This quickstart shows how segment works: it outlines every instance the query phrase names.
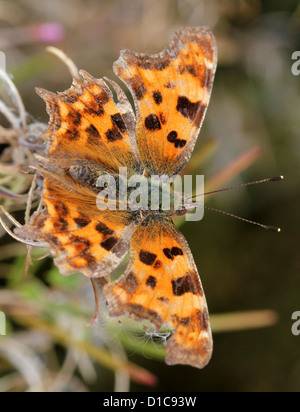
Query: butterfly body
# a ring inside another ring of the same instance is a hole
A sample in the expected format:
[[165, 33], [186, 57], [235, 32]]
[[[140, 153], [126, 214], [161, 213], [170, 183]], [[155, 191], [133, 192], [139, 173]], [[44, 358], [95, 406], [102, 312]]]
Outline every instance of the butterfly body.
[[[134, 99], [135, 112], [121, 88], [109, 79], [96, 79], [82, 70], [74, 80], [72, 87], [65, 92], [56, 94], [38, 88], [38, 93], [46, 102], [50, 120], [49, 127], [45, 134], [48, 144], [46, 155], [37, 157], [37, 168], [44, 179], [43, 199], [44, 209], [35, 213], [27, 226], [17, 230], [24, 238], [41, 240], [47, 244], [55, 257], [55, 262], [63, 275], [81, 272], [91, 278], [105, 278], [120, 264], [129, 251], [130, 261], [125, 273], [117, 280], [104, 286], [104, 293], [111, 316], [127, 315], [139, 321], [149, 320], [157, 330], [165, 325], [175, 333], [166, 343], [167, 364], [186, 364], [202, 368], [208, 363], [212, 352], [212, 340], [206, 301], [197, 269], [188, 244], [173, 222], [170, 216], [184, 214], [198, 206], [188, 201], [184, 195], [176, 191], [167, 179], [179, 174], [190, 158], [200, 130], [209, 101], [216, 67], [217, 56], [214, 36], [208, 28], [190, 27], [178, 33], [167, 49], [154, 56], [123, 50], [114, 67], [115, 74], [126, 84]], [[152, 180], [154, 176], [164, 176], [164, 180]], [[113, 88], [117, 98], [115, 102], [111, 88]], [[175, 208], [175, 204], [182, 204], [181, 208]]]

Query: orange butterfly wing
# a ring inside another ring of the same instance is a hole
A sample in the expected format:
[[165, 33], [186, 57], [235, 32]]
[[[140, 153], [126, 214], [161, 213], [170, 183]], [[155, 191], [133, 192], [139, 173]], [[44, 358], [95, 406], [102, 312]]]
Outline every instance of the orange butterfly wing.
[[72, 161], [88, 162], [92, 165], [96, 165], [103, 170], [114, 173], [119, 173], [119, 167], [127, 167], [130, 174], [139, 170], [138, 162], [134, 154], [135, 117], [132, 109], [123, 92], [114, 84], [120, 100], [119, 106], [114, 102], [112, 92], [103, 80], [94, 78], [84, 71], [80, 71], [80, 76], [74, 79], [72, 87], [68, 90], [57, 94], [41, 89], [37, 89], [37, 93], [45, 100], [50, 118], [49, 128], [44, 135], [49, 142], [47, 156], [51, 163], [61, 169], [69, 167]]
[[188, 245], [182, 234], [177, 230], [171, 219], [161, 216], [149, 215], [138, 225], [133, 234], [131, 244], [131, 259], [126, 272], [119, 280], [105, 286], [104, 293], [108, 302], [110, 315], [115, 316], [128, 315], [138, 320], [150, 320], [158, 331], [164, 324], [175, 331], [173, 337], [166, 342], [167, 356], [165, 361], [169, 364], [186, 364], [201, 368], [205, 366], [210, 359], [212, 351], [212, 340], [206, 302], [197, 269]]
[[128, 251], [131, 232], [132, 216], [130, 212], [109, 211], [100, 211], [97, 207], [96, 202], [98, 190], [97, 185], [97, 178], [106, 172], [117, 175], [120, 167], [127, 167], [129, 175], [137, 172], [139, 167], [134, 148], [135, 118], [131, 107], [124, 94], [118, 86], [111, 82], [116, 91], [119, 102], [116, 106], [112, 93], [104, 81], [95, 79], [82, 71], [69, 90], [56, 94], [41, 89], [37, 91], [46, 102], [50, 120], [49, 127], [45, 134], [48, 141], [47, 151], [44, 157], [37, 155], [37, 167], [44, 179], [44, 186], [42, 196], [44, 209], [35, 213], [27, 226], [17, 230], [18, 234], [28, 239], [41, 240], [48, 245], [62, 274], [66, 275], [76, 272], [81, 272], [91, 277], [106, 276], [117, 266]]
[[215, 40], [213, 35], [209, 29], [201, 28], [188, 28], [178, 33], [168, 48], [159, 54], [150, 56], [133, 52], [128, 50], [123, 50], [118, 60], [114, 65], [114, 71], [125, 83], [133, 94], [137, 113], [137, 125], [136, 136], [140, 159], [144, 167], [150, 175], [157, 174], [167, 174], [171, 176], [178, 173], [185, 166], [191, 155], [201, 127], [209, 101], [216, 68], [217, 56]]

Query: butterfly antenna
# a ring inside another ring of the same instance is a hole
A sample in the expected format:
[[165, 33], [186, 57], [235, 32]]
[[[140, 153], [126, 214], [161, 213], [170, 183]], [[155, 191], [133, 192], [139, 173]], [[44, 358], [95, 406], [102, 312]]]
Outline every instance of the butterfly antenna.
[[[196, 195], [191, 197], [190, 199], [194, 199], [199, 196], [203, 196], [217, 193], [231, 190], [248, 186], [257, 184], [282, 181], [284, 178], [284, 176], [277, 176], [265, 179], [251, 182], [231, 187], [225, 188]], [[206, 206], [204, 206], [206, 209], [217, 212], [224, 215], [229, 216], [242, 221], [256, 225], [270, 231], [281, 232], [281, 229], [277, 227], [265, 225], [257, 222], [246, 219], [228, 212], [223, 211], [218, 209]]]
[[198, 194], [191, 197], [188, 199], [194, 199], [199, 196], [203, 196], [231, 190], [248, 186], [258, 184], [265, 183], [282, 181], [284, 178], [284, 176], [277, 176], [273, 177], [261, 180], [251, 182], [242, 184], [235, 186], [221, 189], [203, 193], [204, 194]]
[[277, 227], [265, 225], [257, 222], [246, 219], [228, 212], [223, 211], [218, 209], [206, 206], [204, 206], [205, 208], [206, 209], [223, 214], [224, 215], [229, 216], [242, 221], [256, 225], [270, 231], [281, 232], [281, 229]]

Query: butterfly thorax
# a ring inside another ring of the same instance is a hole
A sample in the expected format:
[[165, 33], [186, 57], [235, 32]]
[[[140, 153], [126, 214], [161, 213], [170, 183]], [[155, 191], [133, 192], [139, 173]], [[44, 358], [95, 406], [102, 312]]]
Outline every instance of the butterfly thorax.
[[113, 210], [126, 210], [134, 212], [140, 211], [145, 212], [151, 211], [171, 216], [184, 209], [184, 194], [174, 190], [171, 179], [162, 179], [157, 176], [149, 177], [142, 175], [134, 175], [127, 179], [117, 176], [105, 174], [100, 176], [97, 181], [96, 186], [98, 194], [97, 197], [97, 205], [100, 210], [110, 209]]

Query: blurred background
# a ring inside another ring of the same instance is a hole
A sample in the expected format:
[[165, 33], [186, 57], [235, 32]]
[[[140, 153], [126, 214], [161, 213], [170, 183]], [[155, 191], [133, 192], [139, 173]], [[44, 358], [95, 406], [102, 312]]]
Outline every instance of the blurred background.
[[[42, 87], [55, 92], [70, 88], [71, 76], [65, 64], [44, 49], [49, 45], [59, 48], [81, 68], [98, 77], [106, 76], [116, 80], [111, 68], [122, 48], [148, 53], [160, 52], [171, 40], [175, 32], [186, 26], [209, 26], [216, 35], [219, 53], [218, 67], [211, 101], [203, 128], [194, 153], [185, 173], [204, 174], [209, 189], [225, 187], [278, 175], [286, 176], [283, 182], [254, 186], [214, 195], [207, 199], [207, 205], [231, 212], [258, 222], [281, 227], [282, 232], [277, 234], [207, 210], [204, 220], [195, 224], [178, 222], [191, 247], [204, 287], [211, 315], [214, 334], [214, 355], [208, 367], [202, 371], [186, 366], [165, 366], [162, 345], [163, 336], [157, 337], [148, 329], [134, 322], [109, 320], [105, 312], [105, 304], [100, 302], [100, 319], [93, 327], [86, 328], [94, 313], [93, 294], [89, 281], [80, 274], [65, 278], [60, 276], [50, 257], [33, 261], [25, 277], [26, 247], [2, 232], [0, 251], [0, 310], [6, 314], [6, 336], [0, 336], [0, 391], [195, 391], [300, 391], [300, 337], [292, 334], [292, 314], [300, 309], [299, 245], [300, 121], [300, 77], [292, 75], [292, 54], [300, 48], [300, 3], [295, 0], [92, 0], [54, 0], [50, 2], [33, 0], [1, 0], [0, 5], [0, 50], [5, 53], [9, 79], [1, 79], [1, 119], [0, 202], [22, 225], [32, 178], [26, 171], [32, 159], [32, 152], [41, 150], [40, 132], [48, 121], [45, 105], [34, 92], [34, 87]], [[32, 249], [33, 259], [42, 257], [43, 251]], [[24, 117], [23, 104], [28, 115]]]

